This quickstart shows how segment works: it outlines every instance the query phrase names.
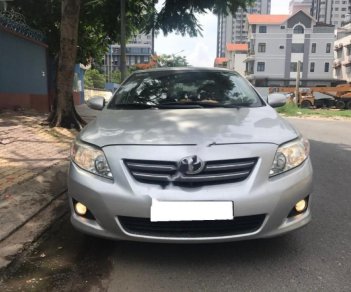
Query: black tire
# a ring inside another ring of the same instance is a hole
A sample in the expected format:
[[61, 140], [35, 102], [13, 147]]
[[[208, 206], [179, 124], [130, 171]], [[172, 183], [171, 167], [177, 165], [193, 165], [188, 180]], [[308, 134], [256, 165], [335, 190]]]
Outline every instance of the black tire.
[[339, 101], [336, 101], [335, 107], [338, 109], [344, 109], [345, 107], [345, 102], [341, 100], [337, 100]]
[[347, 102], [346, 107], [347, 109], [351, 110], [351, 100]]
[[303, 100], [300, 105], [301, 108], [311, 108], [312, 107], [312, 103], [308, 100]]

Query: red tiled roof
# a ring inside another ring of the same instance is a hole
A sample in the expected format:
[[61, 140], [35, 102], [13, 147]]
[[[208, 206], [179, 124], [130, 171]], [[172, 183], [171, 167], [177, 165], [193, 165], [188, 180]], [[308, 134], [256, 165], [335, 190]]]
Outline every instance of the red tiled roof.
[[286, 21], [290, 16], [288, 15], [276, 15], [258, 14], [251, 14], [247, 15], [249, 25], [250, 24], [280, 24]]
[[226, 58], [220, 57], [222, 58], [216, 58], [215, 61], [215, 65], [222, 65], [224, 63], [230, 61]]
[[228, 43], [227, 46], [227, 50], [230, 51], [243, 51], [247, 52], [248, 50], [248, 44], [240, 44]]

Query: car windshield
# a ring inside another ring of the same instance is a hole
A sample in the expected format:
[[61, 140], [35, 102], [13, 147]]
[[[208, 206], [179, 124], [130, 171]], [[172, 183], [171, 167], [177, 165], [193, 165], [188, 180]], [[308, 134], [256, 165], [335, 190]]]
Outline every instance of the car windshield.
[[248, 83], [245, 79], [235, 72], [217, 71], [196, 71], [166, 70], [164, 71], [155, 71], [135, 73], [125, 82], [115, 94], [108, 106], [109, 109], [144, 109], [155, 108], [159, 109], [166, 108], [198, 108], [221, 107], [257, 107], [265, 105], [252, 87]]

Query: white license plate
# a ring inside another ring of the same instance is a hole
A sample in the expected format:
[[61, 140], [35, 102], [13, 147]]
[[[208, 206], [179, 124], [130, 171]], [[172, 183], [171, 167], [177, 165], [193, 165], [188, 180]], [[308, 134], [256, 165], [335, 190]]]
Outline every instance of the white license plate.
[[233, 202], [229, 201], [160, 201], [153, 199], [151, 209], [151, 222], [172, 221], [191, 221], [214, 220], [232, 220], [234, 217]]

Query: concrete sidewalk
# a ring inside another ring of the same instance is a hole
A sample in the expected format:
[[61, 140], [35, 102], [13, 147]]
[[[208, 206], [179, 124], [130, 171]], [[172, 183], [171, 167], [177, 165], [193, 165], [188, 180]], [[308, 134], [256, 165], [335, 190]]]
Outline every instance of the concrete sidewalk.
[[69, 151], [71, 143], [77, 132], [61, 128], [51, 128], [41, 125], [47, 116], [29, 112], [2, 112], [0, 116], [0, 270], [8, 266], [15, 257], [19, 253], [49, 227], [53, 220], [68, 211], [64, 193], [66, 189], [66, 178], [69, 159]]

